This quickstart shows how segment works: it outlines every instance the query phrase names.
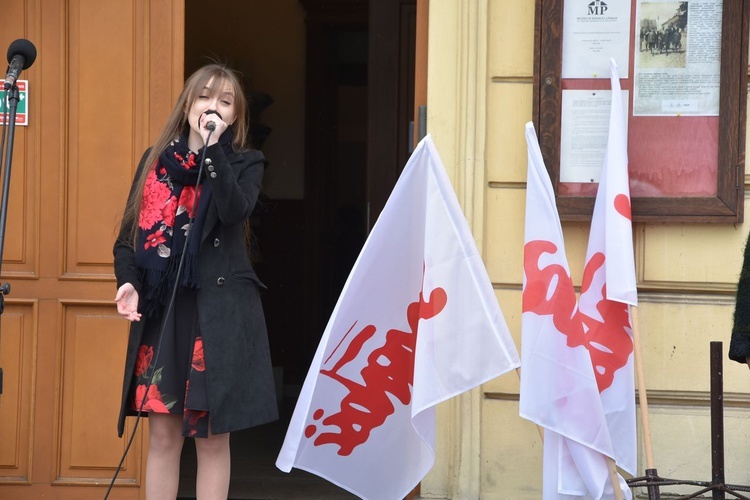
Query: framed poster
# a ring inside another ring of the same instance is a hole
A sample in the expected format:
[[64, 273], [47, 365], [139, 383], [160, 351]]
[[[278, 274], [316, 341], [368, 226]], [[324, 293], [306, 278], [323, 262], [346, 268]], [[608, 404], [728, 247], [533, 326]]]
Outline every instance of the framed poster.
[[624, 103], [627, 107], [628, 154], [632, 210], [634, 221], [735, 222], [743, 221], [745, 140], [750, 0], [537, 0], [533, 115], [544, 159], [555, 189], [560, 216], [566, 220], [590, 219], [606, 144], [610, 100], [609, 60], [614, 57], [619, 68]]

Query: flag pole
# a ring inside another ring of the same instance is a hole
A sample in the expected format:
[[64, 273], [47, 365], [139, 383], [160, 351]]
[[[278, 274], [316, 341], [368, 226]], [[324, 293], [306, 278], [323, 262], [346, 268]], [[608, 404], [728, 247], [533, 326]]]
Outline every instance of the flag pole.
[[[610, 480], [612, 484], [615, 495], [615, 500], [623, 500], [624, 498], [621, 491], [618, 473], [614, 459], [605, 455], [605, 458], [607, 463]], [[544, 442], [544, 428], [538, 424], [536, 424], [542, 443]], [[520, 378], [520, 367], [514, 369]]]
[[612, 484], [615, 497], [615, 500], [623, 500], [623, 496], [622, 491], [620, 485], [618, 474], [616, 466], [614, 459], [608, 456], [605, 456], [608, 467], [609, 474], [610, 480]]
[[654, 469], [648, 407], [647, 394], [643, 372], [641, 348], [640, 347], [640, 338], [638, 324], [637, 306], [630, 306], [634, 347], [634, 352], [636, 375], [639, 399], [641, 420], [646, 458], [646, 469]]

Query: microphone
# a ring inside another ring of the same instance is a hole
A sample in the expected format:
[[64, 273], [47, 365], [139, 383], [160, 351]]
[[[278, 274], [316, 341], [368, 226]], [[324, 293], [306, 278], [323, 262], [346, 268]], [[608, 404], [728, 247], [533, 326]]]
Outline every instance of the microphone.
[[[206, 124], [206, 129], [212, 132], [216, 129], [216, 125], [214, 121], [208, 121]], [[218, 111], [214, 110], [207, 110], [205, 113], [206, 115], [213, 114], [217, 115], [221, 120], [222, 118], [221, 114]]]
[[37, 53], [35, 46], [29, 40], [23, 39], [18, 39], [11, 43], [8, 50], [7, 57], [9, 65], [5, 78], [4, 89], [8, 90], [15, 84], [21, 71], [30, 67], [36, 59]]

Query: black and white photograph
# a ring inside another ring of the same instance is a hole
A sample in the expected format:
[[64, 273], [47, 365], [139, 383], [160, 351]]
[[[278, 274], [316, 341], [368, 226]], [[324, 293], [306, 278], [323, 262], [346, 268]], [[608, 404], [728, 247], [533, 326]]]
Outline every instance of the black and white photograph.
[[643, 1], [638, 4], [635, 27], [636, 42], [634, 51], [635, 62], [633, 114], [645, 116], [714, 116], [718, 114], [721, 53], [722, 14], [723, 10], [721, 0], [690, 0], [686, 1]]
[[638, 32], [637, 45], [637, 68], [684, 68], [686, 64], [686, 57], [688, 37], [688, 1], [678, 2], [646, 2], [642, 3], [637, 25]]

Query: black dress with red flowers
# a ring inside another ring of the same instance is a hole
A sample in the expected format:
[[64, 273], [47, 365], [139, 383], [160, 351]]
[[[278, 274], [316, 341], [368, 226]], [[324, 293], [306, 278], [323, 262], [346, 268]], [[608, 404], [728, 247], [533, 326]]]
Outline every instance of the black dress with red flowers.
[[[196, 296], [195, 291], [181, 291], [176, 297], [174, 306], [164, 325], [159, 320], [164, 315], [156, 315], [145, 319], [144, 334], [139, 348], [131, 390], [131, 415], [137, 414], [140, 408], [144, 414], [149, 412], [179, 414], [183, 415], [183, 435], [187, 437], [208, 437], [208, 405], [206, 393], [205, 361], [203, 354], [203, 343], [199, 332]], [[164, 331], [160, 340], [160, 332], [163, 327]]]

